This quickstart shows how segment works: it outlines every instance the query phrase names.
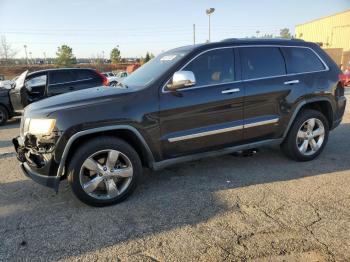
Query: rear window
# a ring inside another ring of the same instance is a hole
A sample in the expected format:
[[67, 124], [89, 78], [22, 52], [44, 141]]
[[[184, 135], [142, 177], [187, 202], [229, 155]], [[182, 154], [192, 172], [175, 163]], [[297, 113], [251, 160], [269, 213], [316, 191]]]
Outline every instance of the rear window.
[[314, 51], [308, 48], [285, 47], [283, 49], [287, 64], [287, 70], [288, 74], [297, 73], [301, 73], [319, 71], [326, 69], [324, 65], [321, 61], [317, 56]]
[[75, 77], [75, 80], [86, 80], [96, 77], [96, 75], [93, 71], [89, 70], [74, 70], [73, 73]]
[[280, 50], [278, 47], [244, 47], [239, 49], [241, 57], [243, 79], [247, 80], [252, 79], [269, 77], [285, 75], [286, 74], [285, 65], [284, 59]]
[[50, 84], [57, 84], [69, 82], [74, 81], [73, 77], [70, 71], [55, 71], [50, 73]]

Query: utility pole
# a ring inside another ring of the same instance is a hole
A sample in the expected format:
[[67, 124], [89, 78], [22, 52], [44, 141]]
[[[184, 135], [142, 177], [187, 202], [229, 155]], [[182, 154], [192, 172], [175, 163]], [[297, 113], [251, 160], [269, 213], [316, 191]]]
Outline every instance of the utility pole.
[[33, 64], [32, 53], [33, 52], [29, 52], [31, 64]]
[[212, 41], [211, 40], [211, 20], [210, 18], [212, 13], [214, 13], [215, 9], [216, 8], [210, 8], [206, 10], [206, 14], [208, 15], [209, 21], [209, 28], [208, 26], [209, 33], [209, 37], [208, 42]]
[[28, 58], [27, 49], [27, 45], [24, 45], [25, 52], [26, 58], [26, 65], [28, 65]]
[[195, 46], [196, 42], [196, 32], [195, 29], [196, 31], [195, 25], [194, 23], [193, 26], [193, 43]]
[[46, 57], [46, 52], [43, 52], [44, 58], [44, 64], [47, 64]]

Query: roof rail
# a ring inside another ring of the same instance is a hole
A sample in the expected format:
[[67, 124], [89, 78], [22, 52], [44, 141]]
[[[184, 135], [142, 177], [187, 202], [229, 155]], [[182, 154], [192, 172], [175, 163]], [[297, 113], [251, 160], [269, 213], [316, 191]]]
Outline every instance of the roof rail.
[[229, 38], [221, 40], [221, 42], [230, 42], [240, 40], [250, 40], [254, 41], [255, 39], [255, 41], [260, 40], [282, 40], [299, 41], [304, 42], [304, 40], [303, 39], [293, 38], [280, 38], [276, 37], [278, 38]]

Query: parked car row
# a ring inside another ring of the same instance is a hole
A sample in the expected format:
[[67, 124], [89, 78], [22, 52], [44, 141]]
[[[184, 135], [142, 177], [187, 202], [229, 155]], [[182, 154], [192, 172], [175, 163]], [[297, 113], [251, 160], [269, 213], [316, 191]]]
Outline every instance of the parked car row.
[[24, 72], [19, 76], [12, 80], [4, 87], [0, 89], [0, 125], [6, 123], [7, 120], [12, 117], [20, 114], [26, 106], [32, 103], [43, 99], [49, 97], [69, 92], [100, 86], [108, 86], [109, 84], [108, 79], [102, 74], [92, 69], [83, 69], [70, 68], [66, 69], [50, 69], [28, 73], [28, 70]]
[[102, 73], [103, 75], [107, 77], [108, 80], [110, 85], [113, 86], [118, 86], [118, 85], [122, 80], [128, 76], [128, 73], [126, 71], [122, 71], [115, 74], [112, 72], [106, 72]]

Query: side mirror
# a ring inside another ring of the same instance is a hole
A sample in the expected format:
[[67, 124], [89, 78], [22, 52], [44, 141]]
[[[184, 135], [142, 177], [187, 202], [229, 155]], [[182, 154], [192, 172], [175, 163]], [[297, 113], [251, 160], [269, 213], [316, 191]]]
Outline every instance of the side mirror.
[[196, 84], [195, 76], [193, 72], [191, 71], [179, 71], [175, 72], [172, 78], [172, 82], [167, 85], [167, 89], [171, 91], [175, 91], [178, 89], [193, 86]]

